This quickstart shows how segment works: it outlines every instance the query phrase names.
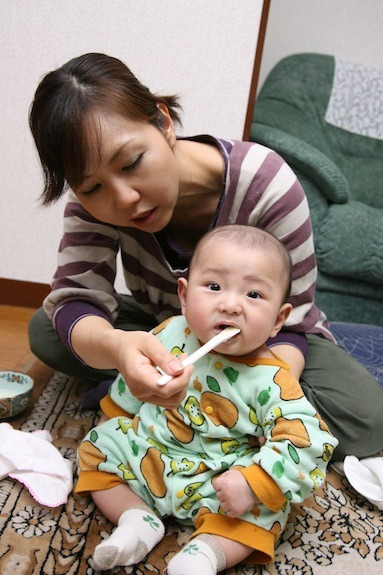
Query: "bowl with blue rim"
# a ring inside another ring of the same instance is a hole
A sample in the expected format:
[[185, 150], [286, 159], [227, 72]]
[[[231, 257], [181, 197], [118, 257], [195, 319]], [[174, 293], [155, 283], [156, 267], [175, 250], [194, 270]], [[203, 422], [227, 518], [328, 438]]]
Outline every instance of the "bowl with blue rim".
[[31, 398], [34, 383], [32, 378], [25, 374], [13, 371], [0, 371], [0, 421], [4, 421], [10, 419], [19, 415], [26, 409]]

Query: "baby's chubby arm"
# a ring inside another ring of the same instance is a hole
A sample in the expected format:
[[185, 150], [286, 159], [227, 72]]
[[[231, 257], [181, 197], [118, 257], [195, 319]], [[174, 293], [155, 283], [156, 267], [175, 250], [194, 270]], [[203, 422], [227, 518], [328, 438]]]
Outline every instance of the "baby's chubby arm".
[[236, 469], [232, 469], [225, 472], [213, 479], [213, 486], [216, 491], [217, 499], [220, 501], [221, 507], [228, 517], [233, 518], [239, 517], [259, 503], [260, 501], [253, 492], [242, 473]]

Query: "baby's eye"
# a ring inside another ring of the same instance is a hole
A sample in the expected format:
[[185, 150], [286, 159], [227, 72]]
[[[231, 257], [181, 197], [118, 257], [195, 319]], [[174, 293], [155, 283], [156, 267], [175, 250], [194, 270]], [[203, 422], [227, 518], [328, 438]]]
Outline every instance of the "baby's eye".
[[208, 284], [209, 289], [213, 291], [220, 291], [221, 288], [220, 288], [219, 284], [211, 282], [211, 283]]
[[261, 297], [259, 293], [255, 291], [252, 291], [247, 294], [248, 297], [253, 299], [257, 299]]

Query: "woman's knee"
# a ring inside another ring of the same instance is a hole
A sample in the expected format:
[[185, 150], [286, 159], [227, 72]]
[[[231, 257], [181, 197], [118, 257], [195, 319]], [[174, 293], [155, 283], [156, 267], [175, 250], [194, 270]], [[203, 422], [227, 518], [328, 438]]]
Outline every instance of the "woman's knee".
[[38, 357], [45, 354], [48, 346], [47, 343], [52, 336], [57, 338], [52, 323], [42, 308], [38, 308], [32, 316], [29, 323], [28, 329], [29, 343], [31, 351]]
[[383, 419], [381, 415], [381, 406], [383, 402], [383, 389], [366, 368], [344, 350], [332, 343], [316, 336], [310, 336], [309, 341], [309, 350], [306, 363], [306, 367], [301, 378], [301, 383], [305, 394], [329, 427], [331, 431], [339, 440], [339, 444], [334, 454], [334, 459], [342, 459], [346, 455], [355, 455], [359, 457], [366, 457], [375, 453], [383, 448]]
[[29, 324], [29, 340], [30, 348], [34, 355], [47, 365], [58, 371], [72, 374], [72, 371], [67, 369], [73, 362], [78, 363], [78, 361], [70, 352], [61, 341], [58, 336], [51, 321], [42, 308], [39, 308], [33, 315]]
[[32, 353], [45, 364], [57, 371], [92, 382], [97, 383], [107, 380], [113, 380], [117, 374], [117, 370], [100, 370], [90, 367], [82, 362], [73, 354], [69, 350], [62, 342], [58, 336], [51, 321], [41, 307], [33, 315], [29, 324], [29, 343]]

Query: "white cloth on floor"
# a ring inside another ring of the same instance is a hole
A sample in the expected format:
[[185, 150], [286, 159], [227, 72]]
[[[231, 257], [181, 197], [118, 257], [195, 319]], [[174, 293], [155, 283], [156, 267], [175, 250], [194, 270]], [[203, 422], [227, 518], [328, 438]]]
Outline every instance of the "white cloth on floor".
[[365, 458], [360, 460], [354, 456], [346, 456], [343, 465], [344, 474], [353, 488], [362, 495], [379, 509], [383, 511], [383, 457], [375, 457]]
[[40, 430], [29, 433], [13, 429], [9, 423], [0, 423], [0, 480], [8, 476], [21, 482], [29, 491], [36, 501], [43, 505], [50, 507], [56, 507], [67, 502], [67, 498], [73, 487], [73, 474], [72, 463], [63, 457], [55, 446], [51, 444], [52, 439], [51, 434], [46, 430]]

